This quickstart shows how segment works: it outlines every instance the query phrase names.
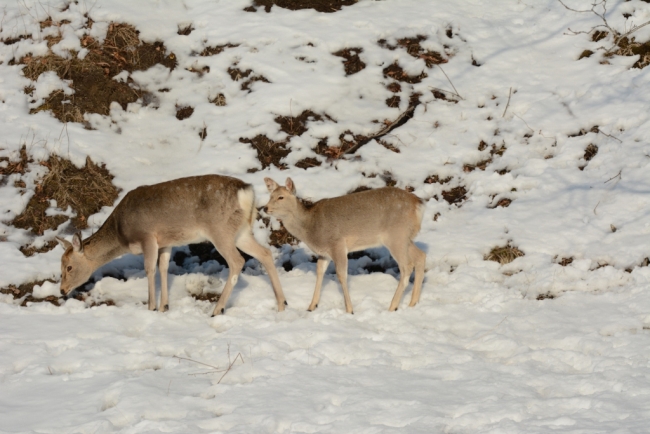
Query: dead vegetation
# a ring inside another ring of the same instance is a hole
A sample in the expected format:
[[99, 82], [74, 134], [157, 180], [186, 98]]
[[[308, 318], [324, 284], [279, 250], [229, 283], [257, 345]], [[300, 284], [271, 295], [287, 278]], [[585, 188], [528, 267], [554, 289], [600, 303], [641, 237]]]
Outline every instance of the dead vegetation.
[[[51, 52], [45, 56], [27, 56], [11, 61], [24, 65], [23, 72], [26, 77], [34, 81], [44, 72], [53, 71], [63, 80], [67, 80], [74, 93], [66, 96], [60, 89], [54, 92], [39, 107], [31, 109], [30, 113], [49, 111], [62, 122], [83, 122], [85, 113], [109, 114], [111, 102], [118, 102], [125, 110], [127, 105], [136, 101], [144, 95], [130, 80], [118, 81], [112, 78], [122, 71], [145, 70], [156, 64], [161, 64], [171, 69], [177, 67], [174, 53], [167, 55], [164, 45], [160, 42], [148, 43], [140, 41], [137, 30], [129, 24], [111, 23], [104, 41], [100, 43], [87, 34], [81, 38], [81, 46], [89, 51], [82, 59], [75, 52], [71, 52], [69, 58], [61, 57]], [[61, 37], [47, 36], [48, 48], [58, 43]], [[50, 20], [40, 24], [42, 28], [61, 25]], [[26, 89], [26, 93], [31, 94], [33, 87]], [[88, 28], [92, 27], [92, 21], [88, 20]]]
[[[96, 213], [104, 206], [112, 206], [117, 198], [119, 191], [112, 183], [112, 176], [105, 167], [96, 164], [88, 157], [84, 167], [78, 168], [68, 160], [57, 156], [51, 156], [48, 160], [38, 163], [48, 169], [44, 177], [37, 182], [34, 194], [28, 203], [24, 211], [9, 223], [18, 228], [29, 230], [37, 235], [42, 235], [48, 229], [55, 229], [70, 218], [64, 215], [47, 215], [46, 211], [52, 206], [50, 201], [55, 201], [58, 209], [66, 210], [69, 206], [76, 215], [72, 220], [72, 225], [77, 229], [83, 229], [88, 226], [87, 221], [89, 216]], [[47, 251], [53, 248], [56, 244], [51, 242], [46, 244]], [[34, 254], [33, 250], [26, 248], [24, 254]]]
[[228, 43], [226, 44], [215, 46], [209, 46], [204, 49], [199, 55], [203, 57], [218, 55], [226, 49], [229, 48], [234, 48], [239, 46], [239, 44], [232, 44]]
[[359, 54], [364, 50], [361, 48], [346, 48], [331, 54], [335, 56], [341, 57], [345, 59], [343, 62], [345, 71], [347, 76], [352, 75], [364, 69], [367, 65], [359, 58]]
[[[287, 165], [281, 162], [290, 152], [290, 150], [286, 148], [287, 142], [286, 140], [276, 142], [270, 139], [265, 135], [260, 134], [251, 139], [247, 138], [241, 138], [238, 140], [242, 143], [247, 143], [253, 146], [257, 153], [257, 157], [261, 164], [263, 169], [273, 165], [282, 170], [287, 169]], [[257, 172], [257, 169], [249, 169], [249, 173]]]
[[464, 186], [461, 185], [448, 190], [443, 191], [442, 194], [443, 199], [447, 201], [450, 205], [454, 205], [460, 206], [461, 203], [466, 200], [467, 190]]
[[258, 7], [264, 7], [264, 9], [267, 13], [271, 11], [273, 5], [290, 10], [313, 9], [319, 12], [330, 13], [338, 11], [344, 6], [349, 6], [354, 4], [359, 0], [253, 0], [253, 5], [246, 8], [243, 10], [250, 12], [256, 12]]
[[508, 264], [512, 262], [516, 259], [525, 255], [524, 252], [509, 243], [505, 246], [499, 247], [494, 247], [484, 258], [484, 260], [497, 262], [502, 265]]
[[243, 71], [241, 69], [234, 67], [237, 65], [234, 65], [227, 70], [227, 71], [233, 81], [238, 81], [243, 80], [240, 88], [245, 91], [252, 92], [251, 87], [253, 83], [259, 81], [269, 83], [269, 80], [264, 77], [264, 76], [253, 74], [253, 71], [250, 69]]
[[[650, 41], [639, 42], [633, 34], [650, 23], [650, 21], [646, 21], [638, 25], [633, 25], [628, 29], [621, 31], [611, 26], [606, 18], [608, 11], [608, 7], [607, 0], [595, 1], [592, 4], [590, 9], [578, 10], [567, 6], [562, 0], [558, 0], [565, 8], [571, 11], [581, 13], [590, 13], [596, 16], [601, 22], [587, 30], [579, 31], [574, 31], [569, 28], [569, 32], [574, 35], [583, 34], [589, 35], [592, 42], [605, 42], [610, 46], [601, 46], [597, 49], [603, 52], [603, 60], [599, 63], [604, 64], [610, 63], [606, 59], [616, 56], [639, 56], [639, 59], [634, 63], [632, 67], [642, 69], [650, 64]], [[589, 57], [595, 53], [591, 50], [584, 50], [580, 55], [578, 60]], [[625, 18], [629, 19], [632, 15], [626, 14]]]
[[194, 110], [194, 108], [190, 106], [176, 106], [176, 118], [179, 120], [183, 120], [188, 118], [193, 114]]

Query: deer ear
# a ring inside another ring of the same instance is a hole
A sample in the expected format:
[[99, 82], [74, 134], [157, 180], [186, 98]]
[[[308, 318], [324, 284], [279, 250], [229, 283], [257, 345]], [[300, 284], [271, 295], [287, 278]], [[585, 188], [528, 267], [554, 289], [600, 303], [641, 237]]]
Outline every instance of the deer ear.
[[72, 239], [72, 246], [74, 251], [77, 252], [83, 252], [83, 245], [82, 241], [81, 234], [80, 232], [76, 232]]
[[293, 181], [288, 177], [285, 182], [285, 186], [291, 193], [295, 195], [296, 191], [296, 189]]
[[67, 248], [73, 245], [68, 241], [64, 239], [57, 236], [56, 239], [64, 250], [65, 250], [69, 249]]
[[265, 183], [269, 192], [272, 192], [279, 187], [279, 186], [275, 181], [270, 178], [266, 177], [267, 178], [264, 178]]

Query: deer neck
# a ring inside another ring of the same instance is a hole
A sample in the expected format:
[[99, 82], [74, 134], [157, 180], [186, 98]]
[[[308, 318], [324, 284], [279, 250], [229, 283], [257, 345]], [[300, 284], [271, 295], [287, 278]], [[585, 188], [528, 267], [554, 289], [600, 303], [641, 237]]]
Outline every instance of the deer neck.
[[94, 263], [97, 268], [128, 252], [128, 249], [123, 246], [119, 241], [118, 235], [112, 214], [98, 231], [92, 235], [83, 242], [85, 256]]
[[300, 200], [297, 200], [295, 209], [291, 213], [289, 217], [285, 217], [282, 222], [287, 230], [294, 236], [300, 240], [306, 242], [308, 237], [310, 224], [311, 220], [311, 216], [309, 211]]

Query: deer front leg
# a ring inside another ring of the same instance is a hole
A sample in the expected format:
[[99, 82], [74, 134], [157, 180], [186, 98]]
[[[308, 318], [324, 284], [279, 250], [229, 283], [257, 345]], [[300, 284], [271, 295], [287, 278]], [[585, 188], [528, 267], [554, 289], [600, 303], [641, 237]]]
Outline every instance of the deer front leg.
[[313, 295], [312, 301], [308, 309], [310, 312], [317, 308], [320, 299], [321, 293], [321, 289], [325, 272], [329, 264], [330, 259], [320, 256], [319, 256], [316, 267], [317, 277], [315, 289]]
[[159, 249], [158, 256], [158, 268], [160, 273], [161, 281], [161, 290], [160, 311], [163, 312], [169, 310], [168, 293], [168, 271], [172, 248], [170, 247], [166, 247], [162, 249]]
[[156, 270], [156, 265], [158, 257], [158, 247], [156, 239], [152, 237], [141, 242], [144, 259], [144, 266], [148, 282], [148, 309], [153, 311], [156, 310], [155, 274]]

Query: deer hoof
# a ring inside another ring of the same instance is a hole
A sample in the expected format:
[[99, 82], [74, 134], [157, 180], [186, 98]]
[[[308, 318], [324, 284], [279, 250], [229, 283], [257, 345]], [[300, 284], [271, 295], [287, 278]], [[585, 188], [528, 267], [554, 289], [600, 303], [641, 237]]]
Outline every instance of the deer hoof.
[[286, 300], [284, 302], [285, 307], [286, 306], [288, 306], [288, 304]]

